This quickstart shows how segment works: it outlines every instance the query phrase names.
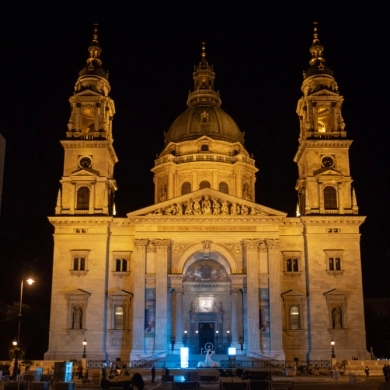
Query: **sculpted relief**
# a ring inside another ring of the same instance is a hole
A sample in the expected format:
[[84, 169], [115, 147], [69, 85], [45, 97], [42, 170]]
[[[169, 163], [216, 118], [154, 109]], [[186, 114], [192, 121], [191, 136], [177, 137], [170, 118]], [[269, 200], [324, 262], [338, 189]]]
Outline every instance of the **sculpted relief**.
[[244, 204], [240, 204], [237, 202], [230, 202], [205, 195], [200, 198], [190, 199], [185, 203], [174, 203], [164, 208], [157, 209], [148, 215], [270, 215], [264, 211], [261, 208], [248, 206]]

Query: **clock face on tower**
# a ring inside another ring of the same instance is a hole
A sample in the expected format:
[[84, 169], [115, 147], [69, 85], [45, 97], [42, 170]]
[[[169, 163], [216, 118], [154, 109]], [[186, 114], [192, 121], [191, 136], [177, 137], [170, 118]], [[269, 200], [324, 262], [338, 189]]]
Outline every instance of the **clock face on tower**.
[[90, 168], [92, 164], [92, 161], [90, 157], [82, 157], [79, 159], [79, 163], [80, 167], [85, 168]]
[[322, 158], [322, 166], [325, 167], [332, 167], [334, 165], [334, 161], [332, 157], [328, 156]]

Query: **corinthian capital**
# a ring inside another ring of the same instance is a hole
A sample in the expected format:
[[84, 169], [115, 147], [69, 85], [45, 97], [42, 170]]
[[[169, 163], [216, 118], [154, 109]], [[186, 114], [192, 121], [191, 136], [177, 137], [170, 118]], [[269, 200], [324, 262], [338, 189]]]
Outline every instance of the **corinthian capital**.
[[280, 240], [278, 239], [267, 239], [266, 242], [267, 246], [270, 252], [271, 251], [279, 251], [280, 249]]

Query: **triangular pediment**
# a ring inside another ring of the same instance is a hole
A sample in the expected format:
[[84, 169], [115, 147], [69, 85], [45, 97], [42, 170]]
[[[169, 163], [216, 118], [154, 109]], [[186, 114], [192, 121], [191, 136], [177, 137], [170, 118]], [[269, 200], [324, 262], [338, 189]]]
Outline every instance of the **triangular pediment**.
[[344, 296], [348, 296], [349, 294], [349, 293], [343, 290], [337, 289], [332, 289], [322, 294], [327, 298], [336, 297]]
[[119, 290], [117, 291], [116, 291], [110, 294], [108, 294], [112, 297], [120, 296], [121, 297], [128, 297], [126, 296], [132, 297], [133, 295], [134, 294], [125, 290]]
[[331, 91], [327, 89], [322, 89], [318, 91], [313, 93], [310, 95], [311, 97], [316, 96], [322, 96], [326, 95], [328, 96], [337, 97], [341, 99], [342, 98], [338, 93]]
[[208, 188], [200, 190], [165, 201], [128, 213], [128, 217], [152, 215], [177, 216], [184, 216], [189, 217], [194, 216], [198, 217], [205, 216], [209, 217], [212, 216], [218, 217], [241, 216], [249, 215], [254, 216], [275, 216], [286, 217], [287, 213], [282, 212], [250, 201], [246, 200]]
[[66, 294], [68, 296], [83, 296], [88, 297], [92, 294], [84, 290], [80, 289], [76, 289], [71, 291]]
[[82, 169], [77, 169], [77, 170], [72, 172], [70, 176], [99, 176], [99, 171], [93, 169], [89, 169], [81, 168]]
[[321, 175], [321, 176], [325, 175], [332, 176], [343, 176], [343, 174], [339, 171], [333, 168], [321, 168], [317, 170], [316, 169], [313, 173], [313, 176], [317, 176]]
[[285, 298], [288, 297], [298, 297], [300, 298], [305, 297], [305, 294], [294, 290], [289, 290], [285, 292], [280, 295]]
[[87, 89], [75, 94], [71, 97], [73, 98], [77, 96], [93, 96], [100, 97], [103, 95], [101, 94], [89, 89]]

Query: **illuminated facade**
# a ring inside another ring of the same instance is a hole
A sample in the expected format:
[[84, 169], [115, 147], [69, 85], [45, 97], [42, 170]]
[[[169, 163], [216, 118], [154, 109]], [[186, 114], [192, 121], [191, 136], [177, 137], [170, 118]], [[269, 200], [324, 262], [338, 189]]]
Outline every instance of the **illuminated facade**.
[[154, 162], [155, 204], [129, 213], [126, 218], [114, 217], [113, 193], [118, 189], [114, 178], [114, 166], [117, 160], [112, 141], [112, 121], [116, 108], [109, 96], [110, 86], [100, 58], [101, 49], [95, 32], [86, 67], [81, 71], [71, 98], [71, 115], [65, 140], [61, 141], [65, 152], [64, 170], [54, 216], [48, 218], [55, 228], [54, 239], [53, 278], [49, 348], [45, 359], [63, 359], [78, 358], [84, 336], [88, 341], [88, 359], [135, 360], [152, 355], [174, 353], [183, 345], [191, 346], [191, 353], [200, 353], [206, 342], [211, 342], [218, 353], [225, 352], [228, 345], [249, 356], [282, 359], [329, 359], [330, 339], [335, 339], [339, 358], [366, 357], [359, 228], [365, 219], [359, 215], [349, 169], [348, 141], [341, 112], [342, 99], [331, 71], [325, 64], [322, 48], [315, 28], [311, 62], [302, 85], [303, 95], [297, 107], [300, 125], [299, 145], [295, 158], [300, 173], [296, 187], [299, 197], [296, 217], [287, 217], [286, 213], [255, 203], [255, 184], [257, 167], [244, 146], [244, 135], [231, 117], [221, 109], [221, 99], [214, 87], [215, 73], [207, 61], [203, 44], [201, 60], [193, 72], [194, 88], [187, 100], [188, 109], [176, 119], [165, 136], [165, 147]]

